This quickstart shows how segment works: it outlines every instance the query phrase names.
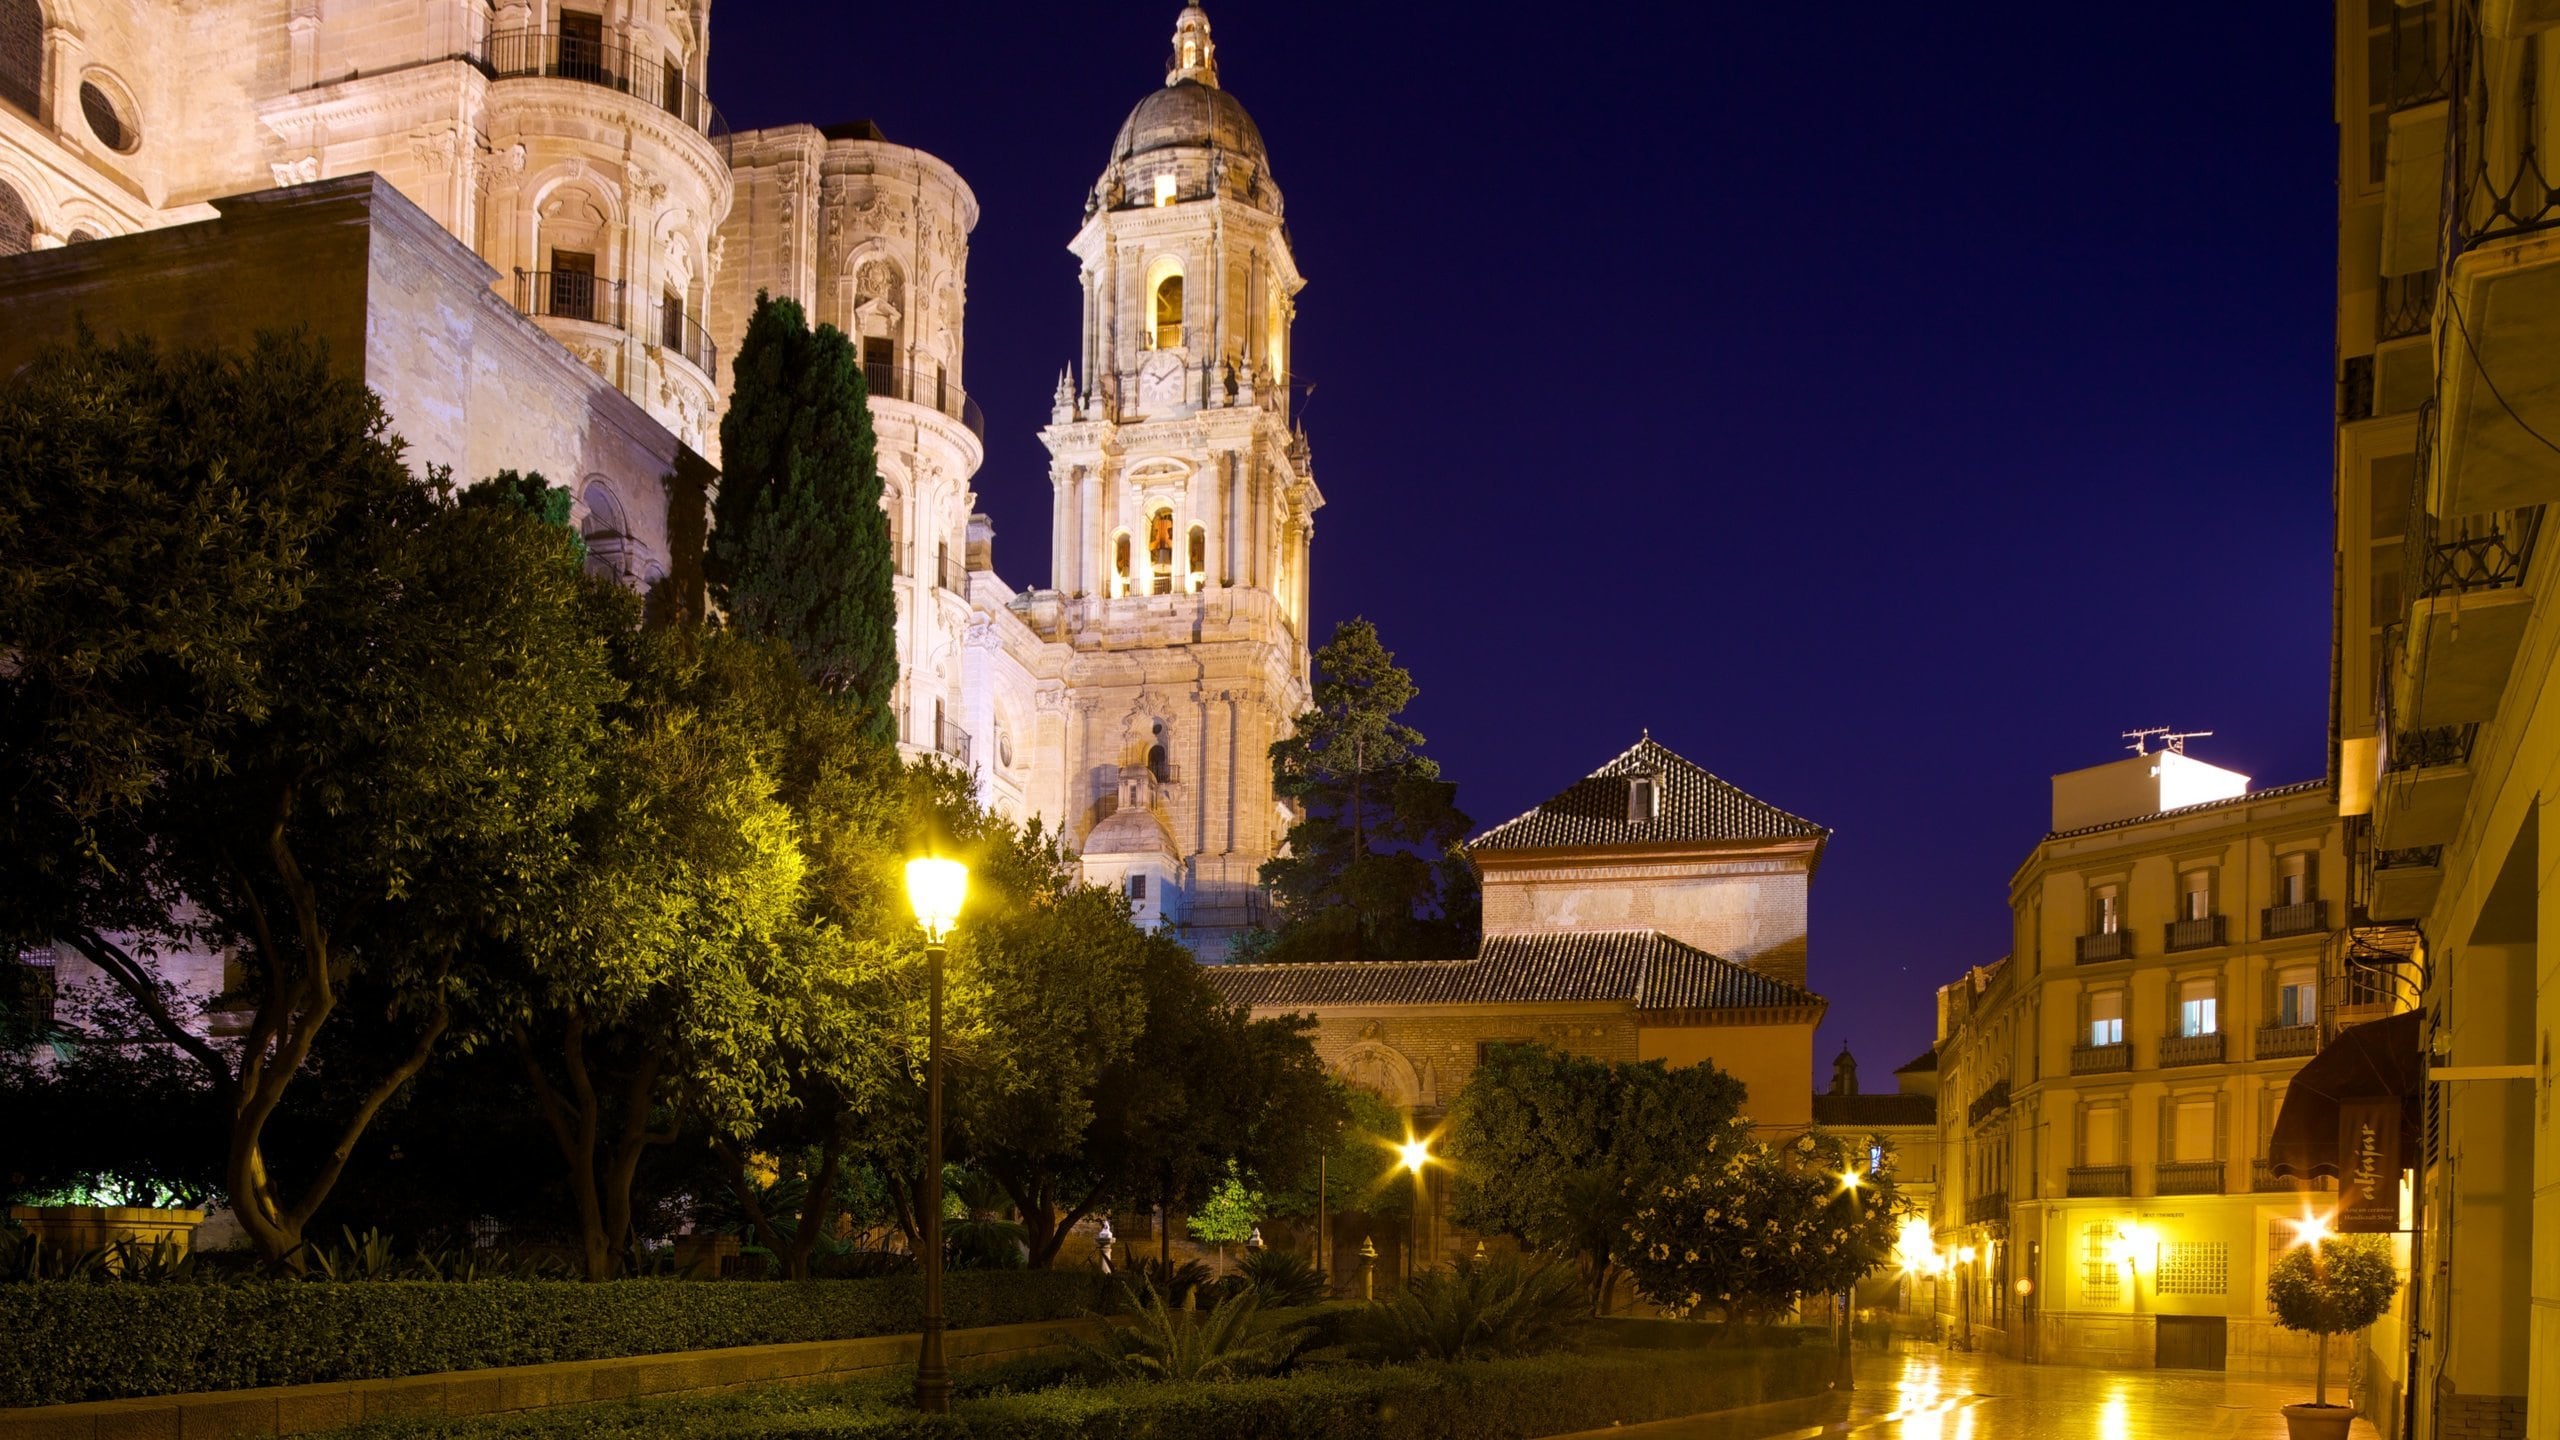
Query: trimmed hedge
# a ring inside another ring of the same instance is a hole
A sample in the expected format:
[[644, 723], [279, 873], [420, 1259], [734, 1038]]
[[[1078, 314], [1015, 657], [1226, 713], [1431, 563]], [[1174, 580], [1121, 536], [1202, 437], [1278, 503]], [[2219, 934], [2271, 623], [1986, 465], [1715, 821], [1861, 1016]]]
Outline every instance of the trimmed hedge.
[[[33, 1283], [0, 1287], [0, 1407], [393, 1377], [435, 1372], [902, 1333], [919, 1328], [922, 1279], [901, 1275], [867, 1280], [733, 1283], [633, 1279], [602, 1284], [550, 1281], [161, 1284]], [[1105, 1281], [1089, 1271], [961, 1272], [945, 1277], [945, 1309], [952, 1328], [1060, 1319], [1102, 1308]]]
[[883, 1383], [584, 1407], [494, 1419], [380, 1421], [347, 1433], [371, 1440], [914, 1440], [1454, 1440], [1521, 1440], [1826, 1393], [1833, 1377], [1832, 1358], [1816, 1350], [1731, 1351], [1680, 1357], [1599, 1351], [1473, 1363], [1324, 1367], [1286, 1378], [1223, 1383], [1066, 1385], [1019, 1394], [989, 1394], [963, 1376], [963, 1393], [949, 1421], [919, 1416], [903, 1404], [904, 1385]]

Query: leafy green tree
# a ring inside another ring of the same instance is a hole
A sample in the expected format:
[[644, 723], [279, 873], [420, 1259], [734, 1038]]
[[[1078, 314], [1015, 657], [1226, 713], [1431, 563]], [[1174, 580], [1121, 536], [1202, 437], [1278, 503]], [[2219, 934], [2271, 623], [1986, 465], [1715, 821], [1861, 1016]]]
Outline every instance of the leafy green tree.
[[1474, 870], [1457, 848], [1471, 826], [1435, 763], [1422, 754], [1423, 736], [1396, 718], [1418, 693], [1409, 674], [1397, 665], [1367, 620], [1344, 621], [1315, 656], [1314, 708], [1297, 718], [1294, 733], [1270, 747], [1275, 792], [1303, 809], [1288, 835], [1287, 854], [1265, 863], [1261, 876], [1274, 892], [1281, 923], [1265, 940], [1247, 942], [1247, 958], [1286, 961], [1447, 958], [1474, 954], [1481, 925]]
[[[66, 940], [119, 986], [157, 1036], [199, 1064], [221, 1097], [225, 1188], [249, 1240], [272, 1259], [291, 1254], [375, 1115], [421, 1070], [448, 1033], [469, 947], [540, 912], [561, 864], [563, 830], [591, 785], [598, 712], [615, 690], [569, 534], [507, 506], [460, 505], [442, 476], [412, 477], [376, 398], [306, 338], [266, 335], [246, 352], [162, 351], [140, 340], [107, 347], [86, 334], [32, 363], [0, 396], [0, 710], [0, 933]], [[354, 995], [399, 1023], [396, 1036], [333, 1080], [344, 1102], [315, 1154], [271, 1165], [267, 1132], [340, 1008]], [[171, 946], [225, 952], [236, 958], [241, 1035], [219, 1044], [198, 1031], [153, 964]]]
[[1567, 1250], [1578, 1257], [1595, 1305], [1605, 1308], [1625, 1260], [1625, 1227], [1643, 1192], [1740, 1144], [1747, 1124], [1738, 1114], [1745, 1094], [1741, 1083], [1708, 1064], [1672, 1069], [1660, 1061], [1616, 1065], [1528, 1044], [1493, 1046], [1462, 1088], [1453, 1111], [1450, 1149], [1456, 1168], [1452, 1214], [1460, 1225], [1514, 1236], [1537, 1248]]
[[851, 339], [829, 324], [811, 330], [798, 303], [761, 294], [733, 363], [734, 389], [720, 428], [724, 470], [714, 509], [706, 566], [714, 598], [746, 633], [783, 639], [813, 683], [852, 702], [882, 739], [895, 739], [891, 701], [898, 671], [891, 549], [863, 371]]
[[2331, 1236], [2286, 1251], [2270, 1268], [2267, 1292], [2278, 1326], [2312, 1335], [2318, 1348], [2314, 1405], [2326, 1407], [2327, 1340], [2332, 1335], [2352, 1333], [2368, 1328], [2387, 1312], [2401, 1283], [2390, 1243], [2384, 1236]]
[[1247, 1243], [1256, 1228], [1256, 1218], [1268, 1209], [1265, 1197], [1248, 1187], [1232, 1165], [1227, 1176], [1215, 1185], [1203, 1201], [1186, 1216], [1186, 1229], [1196, 1241], [1217, 1246], [1222, 1274], [1226, 1246]]
[[1802, 1295], [1846, 1291], [1887, 1260], [1901, 1203], [1888, 1174], [1867, 1175], [1868, 1145], [1817, 1129], [1778, 1144], [1759, 1139], [1722, 1147], [1676, 1175], [1640, 1187], [1627, 1229], [1626, 1265], [1644, 1295], [1686, 1316], [1713, 1309], [1738, 1324], [1760, 1324], [1793, 1306]]

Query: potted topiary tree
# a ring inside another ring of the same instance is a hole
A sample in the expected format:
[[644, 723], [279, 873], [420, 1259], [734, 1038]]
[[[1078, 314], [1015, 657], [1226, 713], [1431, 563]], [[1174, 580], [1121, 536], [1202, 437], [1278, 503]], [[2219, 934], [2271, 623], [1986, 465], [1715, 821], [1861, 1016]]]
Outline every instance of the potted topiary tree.
[[2267, 1290], [2278, 1326], [2311, 1334], [2316, 1344], [2315, 1399], [2311, 1404], [2286, 1406], [2283, 1410], [2291, 1440], [2345, 1440], [2354, 1412], [2352, 1406], [2328, 1404], [2326, 1393], [2328, 1341], [2332, 1336], [2362, 1331], [2381, 1317], [2393, 1300], [2400, 1282], [2389, 1242], [2380, 1236], [2324, 1237], [2314, 1234], [2305, 1245], [2288, 1250], [2271, 1268]]

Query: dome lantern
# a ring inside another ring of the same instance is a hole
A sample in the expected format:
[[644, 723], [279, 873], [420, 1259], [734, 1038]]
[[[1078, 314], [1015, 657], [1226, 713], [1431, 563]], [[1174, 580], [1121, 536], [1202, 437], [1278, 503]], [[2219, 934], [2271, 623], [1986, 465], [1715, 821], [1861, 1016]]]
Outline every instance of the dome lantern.
[[1178, 19], [1166, 76], [1168, 86], [1187, 80], [1213, 87], [1217, 85], [1214, 45], [1205, 13], [1196, 2], [1186, 6]]

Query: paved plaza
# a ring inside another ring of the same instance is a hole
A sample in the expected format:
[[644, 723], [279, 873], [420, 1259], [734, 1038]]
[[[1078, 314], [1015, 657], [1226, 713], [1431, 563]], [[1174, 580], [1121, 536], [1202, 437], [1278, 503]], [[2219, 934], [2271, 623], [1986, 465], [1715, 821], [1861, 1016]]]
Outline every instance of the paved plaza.
[[[1766, 1424], [1703, 1417], [1588, 1432], [1628, 1440], [1807, 1440], [1851, 1435], [1862, 1440], [2284, 1440], [2285, 1424], [2279, 1407], [2308, 1398], [2307, 1384], [2195, 1371], [2120, 1370], [2023, 1363], [1922, 1345], [1889, 1354], [1859, 1354], [1856, 1364], [1857, 1385], [1844, 1418], [1770, 1436]], [[2359, 1417], [2350, 1440], [2379, 1440], [2373, 1425]]]

